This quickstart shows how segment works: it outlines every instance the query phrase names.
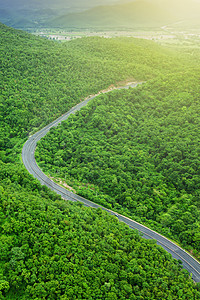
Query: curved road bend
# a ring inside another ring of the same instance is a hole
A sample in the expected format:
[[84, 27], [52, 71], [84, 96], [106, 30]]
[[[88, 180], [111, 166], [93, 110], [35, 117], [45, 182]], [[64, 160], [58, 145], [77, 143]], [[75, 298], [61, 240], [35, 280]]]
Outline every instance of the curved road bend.
[[[121, 221], [127, 224], [130, 228], [135, 229], [142, 233], [143, 237], [147, 239], [155, 239], [159, 245], [172, 255], [173, 258], [181, 260], [183, 267], [189, 271], [192, 275], [193, 280], [196, 282], [200, 282], [200, 263], [190, 255], [184, 250], [163, 236], [148, 228], [122, 215], [116, 213], [99, 205], [77, 195], [71, 192], [60, 186], [54, 182], [43, 173], [38, 166], [35, 160], [34, 154], [36, 147], [37, 143], [40, 139], [46, 135], [49, 130], [68, 118], [70, 114], [72, 114], [79, 110], [83, 107], [91, 100], [97, 96], [94, 96], [80, 103], [71, 109], [66, 113], [42, 129], [30, 137], [24, 145], [22, 152], [22, 156], [23, 162], [26, 168], [29, 172], [31, 174], [40, 181], [42, 185], [45, 185], [58, 194], [66, 200], [75, 201], [81, 201], [84, 205], [95, 208], [100, 208], [104, 210], [117, 217]], [[128, 86], [117, 88], [118, 89], [134, 87], [141, 83], [137, 83]]]

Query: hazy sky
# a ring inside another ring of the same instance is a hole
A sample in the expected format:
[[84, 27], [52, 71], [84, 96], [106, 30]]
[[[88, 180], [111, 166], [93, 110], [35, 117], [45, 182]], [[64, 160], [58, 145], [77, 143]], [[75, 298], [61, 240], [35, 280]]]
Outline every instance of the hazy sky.
[[[87, 8], [88, 4], [90, 6], [110, 4], [117, 3], [126, 3], [135, 1], [139, 1], [137, 0], [55, 0], [5, 0], [0, 0], [0, 8], [6, 7], [10, 7], [14, 6], [15, 7], [24, 6], [28, 7], [29, 6], [45, 6], [52, 7], [59, 6], [61, 7], [76, 6], [80, 5], [82, 7], [86, 6]], [[173, 3], [180, 2], [178, 3], [185, 2], [185, 0], [184, 0], [145, 0], [151, 2], [163, 3], [163, 2], [171, 4], [173, 1]], [[200, 3], [200, 0], [187, 0], [188, 3], [191, 2], [195, 1], [199, 3]]]

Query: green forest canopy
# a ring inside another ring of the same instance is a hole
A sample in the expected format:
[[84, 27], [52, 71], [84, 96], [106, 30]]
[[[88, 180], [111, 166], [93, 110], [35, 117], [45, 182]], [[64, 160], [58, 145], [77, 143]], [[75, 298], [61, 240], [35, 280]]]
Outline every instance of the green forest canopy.
[[77, 299], [158, 299], [162, 298], [175, 299], [199, 299], [198, 285], [194, 285], [187, 272], [182, 270], [178, 262], [152, 241], [146, 241], [140, 238], [138, 234], [117, 221], [117, 219], [100, 210], [94, 210], [66, 202], [45, 187], [40, 185], [25, 169], [20, 160], [20, 153], [23, 143], [32, 132], [45, 125], [87, 96], [107, 87], [111, 84], [125, 79], [148, 80], [169, 72], [172, 68], [177, 71], [185, 68], [181, 57], [150, 42], [132, 39], [118, 39], [110, 40], [97, 38], [77, 40], [66, 44], [55, 43], [17, 31], [0, 24], [0, 62], [1, 66], [0, 79], [1, 90], [0, 101], [1, 110], [0, 121], [0, 223], [1, 244], [0, 275], [0, 298], [5, 299], [68, 299], [72, 298]]
[[199, 75], [189, 71], [166, 76], [159, 79], [152, 80], [136, 89], [116, 91], [108, 94], [99, 96], [74, 116], [57, 128], [52, 130], [38, 145], [37, 152], [37, 158], [42, 168], [54, 177], [62, 178], [80, 194], [107, 207], [126, 213], [133, 218], [145, 223], [149, 226], [182, 243], [182, 245], [190, 250], [194, 249], [197, 256], [200, 250], [200, 224], [199, 201], [200, 190], [199, 131], [200, 125]]
[[58, 116], [66, 111], [85, 97], [91, 94], [96, 93], [114, 83], [129, 78], [137, 80], [146, 80], [160, 74], [160, 68], [162, 68], [162, 72], [167, 72], [171, 67], [181, 68], [181, 60], [174, 57], [174, 54], [156, 45], [152, 42], [134, 39], [121, 39], [85, 38], [62, 44], [52, 42], [47, 40], [32, 36], [24, 32], [10, 29], [1, 24], [1, 42], [0, 46], [1, 56], [1, 71], [0, 76], [2, 121], [0, 126], [0, 151], [6, 151], [7, 154], [18, 143], [18, 139], [26, 138], [30, 132], [47, 124]]
[[156, 246], [155, 242], [142, 239], [137, 232], [131, 230], [124, 224], [118, 222], [117, 218], [109, 215], [101, 210], [87, 208], [77, 203], [66, 202], [32, 179], [22, 167], [17, 169], [16, 166], [1, 163], [0, 188], [1, 201], [0, 224], [1, 236], [0, 243], [1, 247], [0, 260], [0, 287], [1, 299], [100, 299], [179, 299], [199, 299], [200, 295], [198, 288], [188, 276], [188, 272], [181, 269], [179, 263], [160, 247]]

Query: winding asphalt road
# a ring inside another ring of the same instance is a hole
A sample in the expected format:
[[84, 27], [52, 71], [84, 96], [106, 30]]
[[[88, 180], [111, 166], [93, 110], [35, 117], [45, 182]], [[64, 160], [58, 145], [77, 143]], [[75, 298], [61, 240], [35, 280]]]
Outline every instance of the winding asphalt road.
[[[142, 233], [143, 237], [147, 239], [155, 239], [159, 245], [172, 255], [172, 257], [180, 261], [181, 259], [183, 267], [189, 271], [192, 275], [193, 280], [196, 282], [200, 282], [200, 263], [190, 255], [184, 250], [163, 236], [148, 228], [122, 215], [116, 213], [99, 205], [77, 195], [71, 192], [60, 186], [54, 182], [44, 174], [38, 166], [35, 160], [34, 154], [36, 147], [37, 143], [40, 139], [46, 135], [49, 130], [68, 118], [72, 114], [79, 110], [83, 107], [96, 96], [93, 96], [72, 108], [66, 113], [42, 129], [30, 137], [24, 145], [22, 152], [22, 156], [23, 162], [27, 170], [31, 174], [40, 181], [42, 185], [45, 185], [58, 194], [62, 196], [63, 199], [73, 201], [81, 201], [84, 205], [95, 208], [100, 208], [104, 210], [117, 217], [121, 221], [127, 224], [130, 228], [135, 229]], [[137, 83], [128, 86], [117, 88], [118, 89], [134, 87], [141, 83]]]

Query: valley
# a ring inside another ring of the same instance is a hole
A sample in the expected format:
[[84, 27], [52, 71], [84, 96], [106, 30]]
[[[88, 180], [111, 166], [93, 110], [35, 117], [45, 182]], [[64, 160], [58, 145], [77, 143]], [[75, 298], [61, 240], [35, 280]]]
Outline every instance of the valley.
[[199, 1], [177, 0], [138, 0], [130, 2], [113, 0], [76, 2], [60, 0], [56, 2], [49, 0], [41, 2], [19, 0], [17, 4], [14, 0], [0, 1], [0, 23], [0, 46], [0, 266], [0, 300], [52, 299], [139, 300], [143, 299], [200, 300], [200, 234], [200, 200], [199, 122], [200, 108], [199, 85], [200, 64]]

